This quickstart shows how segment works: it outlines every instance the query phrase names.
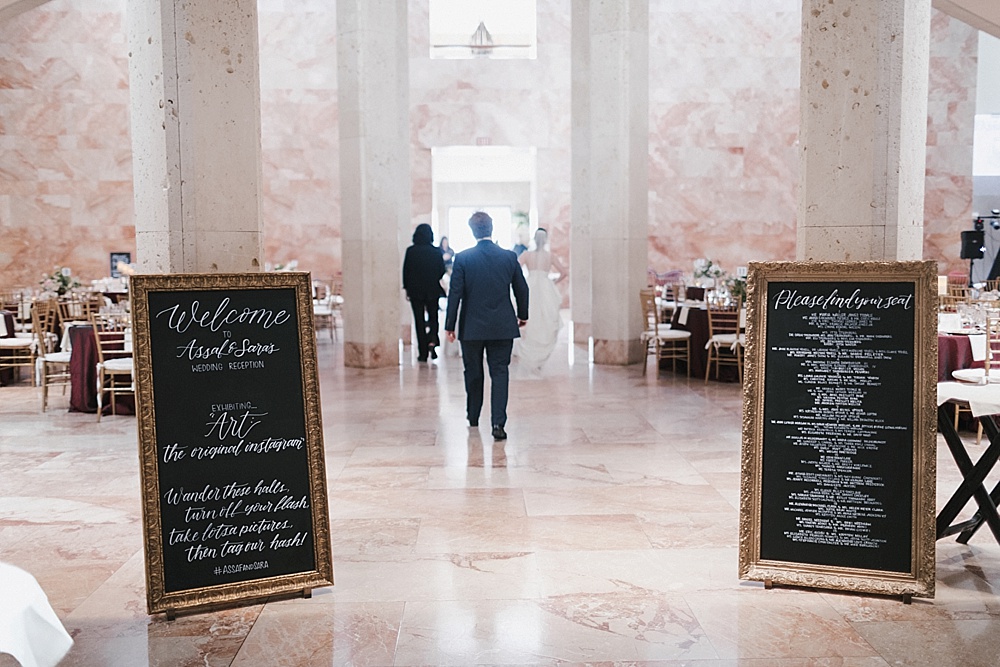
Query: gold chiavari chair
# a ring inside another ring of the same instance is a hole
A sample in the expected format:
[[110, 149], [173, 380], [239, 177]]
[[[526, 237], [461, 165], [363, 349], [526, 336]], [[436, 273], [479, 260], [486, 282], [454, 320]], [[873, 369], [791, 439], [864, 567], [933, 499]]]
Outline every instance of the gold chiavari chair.
[[115, 414], [116, 397], [120, 395], [135, 395], [134, 364], [130, 342], [130, 322], [127, 316], [120, 314], [104, 314], [98, 313], [91, 316], [98, 355], [97, 374], [97, 420], [101, 421], [105, 393], [110, 396], [111, 413]]
[[687, 368], [687, 373], [690, 377], [690, 344], [691, 332], [671, 329], [669, 324], [662, 323], [660, 313], [656, 303], [655, 290], [650, 288], [640, 290], [640, 299], [645, 325], [641, 337], [646, 351], [643, 363], [643, 375], [645, 375], [649, 356], [653, 355], [656, 366], [657, 377], [659, 372], [660, 361], [668, 359], [672, 361], [672, 368], [676, 372], [676, 362], [680, 360], [684, 361]]
[[0, 290], [0, 309], [6, 310], [14, 314], [15, 326], [17, 331], [25, 334], [29, 339], [33, 334], [33, 329], [31, 323], [31, 309], [33, 301], [30, 288], [16, 288], [12, 290]]
[[69, 294], [59, 299], [59, 312], [60, 322], [64, 325], [71, 323], [89, 323], [92, 315], [98, 313], [103, 305], [103, 296], [99, 294]]
[[330, 285], [322, 281], [313, 281], [313, 311], [315, 331], [318, 337], [320, 331], [325, 329], [330, 331], [330, 340], [335, 340], [336, 336], [336, 331], [335, 318], [332, 301], [332, 293]]
[[16, 316], [19, 306], [20, 295], [15, 298], [13, 291], [0, 296], [0, 311], [4, 311], [3, 320], [0, 320], [0, 362], [0, 369], [12, 369], [15, 383], [20, 380], [20, 373], [22, 368], [27, 368], [32, 380], [32, 385], [36, 384], [33, 371], [37, 351], [32, 336], [17, 332]]
[[680, 305], [683, 300], [684, 287], [682, 282], [664, 284], [662, 288], [660, 306], [661, 321], [666, 322], [670, 322], [674, 313]]
[[52, 343], [55, 339], [54, 330], [58, 325], [58, 306], [55, 300], [35, 301], [33, 309], [33, 324], [36, 343], [39, 350], [38, 354], [39, 376], [42, 389], [42, 411], [47, 410], [47, 404], [49, 387], [61, 386], [65, 395], [65, 388], [71, 384], [70, 364], [71, 356], [69, 352], [51, 352]]
[[741, 326], [742, 301], [737, 301], [731, 304], [716, 304], [709, 302], [707, 312], [708, 316], [709, 338], [707, 346], [708, 356], [707, 355], [705, 382], [709, 380], [713, 364], [717, 380], [719, 377], [719, 370], [722, 365], [736, 366], [740, 383], [742, 383], [743, 363], [743, 346], [740, 332]]

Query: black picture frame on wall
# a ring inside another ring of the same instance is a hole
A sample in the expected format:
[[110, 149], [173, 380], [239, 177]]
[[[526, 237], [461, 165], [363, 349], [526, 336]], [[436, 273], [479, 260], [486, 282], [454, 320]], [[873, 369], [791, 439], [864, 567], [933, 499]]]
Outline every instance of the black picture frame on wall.
[[118, 268], [118, 263], [122, 262], [126, 264], [131, 264], [131, 252], [112, 252], [110, 255], [110, 276], [113, 278], [118, 278], [122, 276]]

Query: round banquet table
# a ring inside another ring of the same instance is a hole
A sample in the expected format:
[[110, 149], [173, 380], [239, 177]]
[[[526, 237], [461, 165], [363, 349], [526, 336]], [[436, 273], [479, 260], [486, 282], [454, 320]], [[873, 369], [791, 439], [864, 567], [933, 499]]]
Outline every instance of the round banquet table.
[[[671, 319], [671, 328], [691, 332], [690, 345], [690, 374], [692, 378], [704, 379], [708, 360], [708, 352], [706, 348], [709, 338], [708, 312], [706, 307], [702, 304], [701, 306], [695, 305], [681, 306], [676, 308]], [[739, 375], [735, 366], [729, 365], [723, 365], [719, 372], [719, 380], [735, 382], [739, 381]], [[680, 322], [686, 308], [687, 313], [684, 323]], [[711, 379], [715, 378], [714, 371]], [[666, 368], [667, 361], [663, 362]]]
[[[80, 412], [97, 413], [97, 372], [98, 354], [96, 338], [91, 325], [78, 325], [70, 328], [69, 333], [72, 349], [70, 363], [71, 387], [70, 412]], [[129, 395], [115, 397], [115, 414], [126, 415], [135, 415], [134, 397]], [[107, 402], [103, 407], [102, 414], [111, 414], [111, 405]]]

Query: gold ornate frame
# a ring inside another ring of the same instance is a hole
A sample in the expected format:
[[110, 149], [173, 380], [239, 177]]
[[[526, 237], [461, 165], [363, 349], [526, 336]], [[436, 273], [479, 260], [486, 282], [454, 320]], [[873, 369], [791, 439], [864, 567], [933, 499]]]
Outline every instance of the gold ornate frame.
[[[900, 262], [765, 262], [749, 264], [743, 423], [741, 485], [739, 579], [790, 585], [904, 596], [933, 597], [935, 586], [936, 393], [937, 371], [937, 265], [931, 261], [904, 261]], [[763, 446], [764, 371], [766, 366], [767, 296], [768, 282], [913, 282], [915, 299], [913, 429], [911, 568], [909, 572], [892, 572], [760, 559], [761, 528], [760, 515]]]
[[[315, 341], [310, 273], [279, 272], [250, 274], [205, 274], [135, 275], [130, 278], [130, 295], [132, 312], [139, 450], [143, 512], [143, 525], [148, 613], [174, 612], [196, 608], [235, 604], [241, 601], [309, 591], [313, 588], [334, 585], [321, 410]], [[169, 593], [165, 592], [155, 411], [148, 302], [148, 293], [211, 290], [282, 289], [295, 288], [303, 399], [316, 570]]]

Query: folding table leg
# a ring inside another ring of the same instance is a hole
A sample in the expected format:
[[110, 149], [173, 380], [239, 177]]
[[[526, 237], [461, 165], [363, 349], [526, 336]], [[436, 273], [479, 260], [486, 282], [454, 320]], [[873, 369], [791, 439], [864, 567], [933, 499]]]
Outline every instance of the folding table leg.
[[[983, 486], [983, 482], [1000, 457], [1000, 433], [993, 419], [983, 419], [984, 427], [991, 444], [974, 465], [953, 425], [951, 417], [944, 406], [940, 406], [938, 414], [939, 430], [943, 435], [963, 476], [963, 481], [937, 517], [936, 527], [937, 539], [959, 532], [970, 531], [969, 538], [985, 519], [998, 542], [1000, 542], [1000, 516], [997, 512], [996, 502]], [[958, 514], [973, 496], [980, 508], [976, 519], [953, 526], [952, 523]]]

